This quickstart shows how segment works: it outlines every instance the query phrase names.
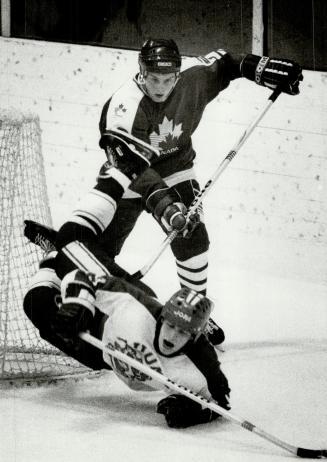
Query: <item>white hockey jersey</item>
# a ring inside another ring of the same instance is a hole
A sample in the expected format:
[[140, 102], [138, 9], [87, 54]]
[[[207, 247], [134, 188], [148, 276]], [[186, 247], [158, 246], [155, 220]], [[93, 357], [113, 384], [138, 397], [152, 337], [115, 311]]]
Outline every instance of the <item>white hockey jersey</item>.
[[[120, 279], [112, 278], [108, 285], [109, 290], [97, 291], [97, 308], [108, 317], [105, 318], [102, 339], [105, 344], [124, 353], [129, 356], [142, 362], [154, 370], [162, 373], [167, 377], [180, 384], [207, 398], [215, 397], [215, 390], [219, 391], [222, 377], [225, 381], [215, 350], [205, 337], [201, 336], [199, 340], [185, 349], [184, 353], [169, 357], [162, 356], [156, 347], [157, 343], [157, 320], [160, 315], [162, 305], [157, 301]], [[113, 369], [114, 373], [132, 389], [147, 391], [163, 389], [163, 385], [156, 382], [151, 378], [125, 363], [114, 358], [110, 354], [104, 353], [103, 359]]]

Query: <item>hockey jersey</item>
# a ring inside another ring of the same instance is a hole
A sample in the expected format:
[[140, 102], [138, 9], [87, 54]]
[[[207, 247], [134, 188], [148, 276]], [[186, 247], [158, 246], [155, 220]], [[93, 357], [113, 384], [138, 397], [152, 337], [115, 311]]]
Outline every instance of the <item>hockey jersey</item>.
[[233, 79], [239, 77], [234, 62], [230, 56], [221, 49], [204, 57], [190, 59], [189, 67], [180, 73], [180, 77], [174, 89], [165, 102], [157, 103], [144, 94], [137, 81], [137, 76], [122, 86], [105, 104], [102, 111], [99, 127], [101, 133], [109, 129], [119, 128], [125, 130], [140, 139], [152, 145], [160, 151], [160, 156], [148, 170], [130, 186], [132, 190], [142, 195], [146, 194], [149, 184], [157, 183], [160, 188], [161, 179], [166, 178], [177, 172], [183, 171], [192, 167], [195, 154], [192, 144], [191, 136], [197, 128], [207, 104], [215, 98], [221, 90], [225, 89]]
[[[128, 283], [118, 278], [111, 278], [104, 290], [97, 292], [97, 308], [106, 315], [103, 330], [102, 339], [105, 344], [145, 364], [154, 370], [163, 374], [174, 381], [208, 398], [212, 397], [218, 400], [221, 393], [228, 394], [229, 391], [226, 378], [221, 370], [216, 351], [203, 334], [197, 342], [185, 348], [183, 353], [170, 357], [162, 356], [156, 347], [157, 343], [157, 321], [161, 313], [162, 305], [155, 299], [148, 296]], [[162, 384], [156, 382], [151, 378], [125, 363], [114, 358], [109, 353], [103, 353], [103, 359], [113, 370], [118, 377], [129, 387], [135, 390], [158, 390], [164, 388]]]

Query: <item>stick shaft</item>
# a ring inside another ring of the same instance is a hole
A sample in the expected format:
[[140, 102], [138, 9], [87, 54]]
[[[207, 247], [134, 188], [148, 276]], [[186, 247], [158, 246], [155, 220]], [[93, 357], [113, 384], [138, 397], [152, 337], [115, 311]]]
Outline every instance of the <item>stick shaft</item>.
[[[194, 199], [189, 208], [187, 214], [187, 218], [194, 213], [217, 180], [233, 159], [254, 130], [255, 128], [270, 108], [280, 94], [280, 90], [276, 89], [270, 96], [264, 108], [244, 131], [238, 141], [219, 165], [212, 176]], [[140, 279], [149, 271], [164, 251], [171, 243], [177, 235], [177, 231], [172, 231], [164, 240], [155, 254], [148, 263], [143, 266], [140, 270], [133, 274], [133, 278]]]
[[198, 403], [225, 417], [226, 419], [239, 425], [243, 428], [254, 433], [263, 438], [297, 456], [298, 448], [281, 440], [278, 438], [256, 427], [254, 424], [235, 415], [221, 407], [215, 402], [207, 399], [198, 394], [194, 393], [186, 387], [182, 386], [166, 377], [162, 374], [152, 369], [148, 366], [121, 352], [108, 347], [100, 340], [87, 333], [84, 332], [79, 334], [80, 338], [115, 358], [142, 372], [156, 381], [164, 385], [173, 391], [180, 393]]

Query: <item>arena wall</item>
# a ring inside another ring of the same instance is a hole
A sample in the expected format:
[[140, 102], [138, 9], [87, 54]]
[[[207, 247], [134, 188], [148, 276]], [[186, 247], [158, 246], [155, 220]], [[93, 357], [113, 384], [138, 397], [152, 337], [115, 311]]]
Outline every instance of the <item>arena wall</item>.
[[[242, 268], [284, 277], [326, 284], [327, 272], [327, 211], [326, 196], [327, 174], [327, 73], [304, 71], [304, 79], [299, 97], [281, 95], [254, 133], [219, 180], [205, 202], [205, 212], [212, 245], [211, 252], [211, 266], [223, 268], [227, 265], [236, 265]], [[64, 221], [88, 188], [93, 185], [99, 168], [106, 158], [98, 146], [98, 122], [102, 106], [114, 90], [135, 73], [137, 66], [137, 52], [99, 47], [52, 43], [37, 41], [0, 38], [0, 106], [35, 112], [41, 120], [43, 149], [53, 221], [56, 228]], [[244, 79], [239, 79], [210, 104], [194, 137], [194, 144], [198, 152], [196, 170], [203, 185], [266, 102], [270, 91]], [[154, 234], [154, 244], [148, 244], [154, 252], [156, 243], [162, 242], [163, 235], [150, 216], [143, 218]], [[139, 243], [133, 247], [133, 241], [129, 253], [140, 252]], [[135, 240], [142, 238], [143, 227], [136, 231]]]

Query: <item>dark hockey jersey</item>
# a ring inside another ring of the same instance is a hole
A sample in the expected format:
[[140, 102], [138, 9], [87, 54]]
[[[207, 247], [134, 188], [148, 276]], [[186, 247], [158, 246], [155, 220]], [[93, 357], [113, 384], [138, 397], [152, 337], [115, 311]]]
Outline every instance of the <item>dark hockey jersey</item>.
[[[97, 308], [108, 316], [104, 324], [102, 339], [104, 343], [144, 363], [151, 368], [162, 373], [167, 377], [184, 386], [208, 398], [212, 397], [218, 400], [222, 392], [228, 394], [226, 378], [221, 370], [215, 349], [202, 334], [197, 342], [185, 348], [184, 353], [171, 357], [162, 356], [155, 347], [157, 320], [160, 315], [162, 306], [158, 301], [132, 286], [123, 280], [116, 278], [111, 278], [107, 285], [105, 290], [97, 292]], [[103, 360], [108, 363], [118, 377], [134, 390], [154, 390], [163, 389], [162, 385], [121, 361], [119, 361], [108, 354], [104, 353]]]
[[99, 126], [101, 134], [105, 129], [121, 128], [160, 150], [160, 157], [142, 176], [131, 185], [130, 189], [144, 196], [150, 183], [158, 183], [159, 187], [161, 179], [192, 167], [195, 154], [192, 144], [191, 137], [199, 123], [206, 105], [216, 97], [220, 91], [226, 88], [232, 80], [240, 76], [237, 71], [235, 63], [226, 52], [221, 50], [213, 52], [204, 57], [190, 59], [188, 68], [180, 73], [180, 78], [171, 94], [165, 102], [157, 103], [144, 94], [137, 82], [137, 77], [123, 85], [106, 103], [103, 108]]

